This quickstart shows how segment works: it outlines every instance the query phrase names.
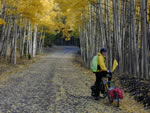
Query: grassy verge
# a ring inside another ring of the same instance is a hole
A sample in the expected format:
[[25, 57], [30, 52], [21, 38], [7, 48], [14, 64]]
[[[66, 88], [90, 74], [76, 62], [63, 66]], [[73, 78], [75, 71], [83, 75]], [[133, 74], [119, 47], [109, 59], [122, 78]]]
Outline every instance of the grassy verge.
[[30, 67], [31, 64], [39, 62], [42, 58], [44, 58], [45, 55], [37, 55], [36, 57], [29, 60], [25, 58], [22, 59], [18, 58], [17, 60], [17, 64], [15, 65], [3, 62], [5, 61], [3, 60], [1, 60], [0, 65], [0, 82], [8, 81], [7, 80], [8, 78], [14, 74], [18, 72], [20, 72]]

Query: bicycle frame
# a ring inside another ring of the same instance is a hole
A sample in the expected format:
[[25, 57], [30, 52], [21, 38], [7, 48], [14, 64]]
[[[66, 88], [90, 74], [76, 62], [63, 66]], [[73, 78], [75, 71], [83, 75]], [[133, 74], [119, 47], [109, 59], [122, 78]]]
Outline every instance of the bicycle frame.
[[103, 76], [102, 80], [106, 91], [110, 88], [114, 88], [114, 86], [111, 80], [112, 77], [107, 76], [107, 81], [105, 76], [104, 78]]

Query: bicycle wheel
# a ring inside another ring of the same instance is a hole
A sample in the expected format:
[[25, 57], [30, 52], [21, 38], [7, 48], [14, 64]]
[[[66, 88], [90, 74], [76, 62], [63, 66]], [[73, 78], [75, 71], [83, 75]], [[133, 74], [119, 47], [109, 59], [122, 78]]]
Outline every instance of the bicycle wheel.
[[[100, 97], [102, 98], [106, 98], [107, 95], [107, 91], [105, 91], [105, 86], [103, 82], [101, 82], [100, 85]], [[102, 95], [101, 96], [101, 94], [102, 94]]]
[[116, 106], [119, 107], [119, 96], [120, 95], [116, 94]]
[[108, 99], [111, 104], [113, 101], [113, 100], [108, 92]]

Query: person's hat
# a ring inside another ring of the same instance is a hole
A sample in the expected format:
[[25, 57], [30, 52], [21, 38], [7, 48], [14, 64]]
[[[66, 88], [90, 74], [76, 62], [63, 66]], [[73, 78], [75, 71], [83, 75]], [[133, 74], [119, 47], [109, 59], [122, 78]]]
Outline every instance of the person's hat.
[[107, 49], [105, 48], [101, 48], [100, 53], [105, 52], [107, 52]]

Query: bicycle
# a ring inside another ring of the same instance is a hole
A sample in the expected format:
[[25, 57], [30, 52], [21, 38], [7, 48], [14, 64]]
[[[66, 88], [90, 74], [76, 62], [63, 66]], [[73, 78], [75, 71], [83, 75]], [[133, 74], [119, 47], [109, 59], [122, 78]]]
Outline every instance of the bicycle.
[[[119, 107], [119, 103], [120, 99], [124, 98], [123, 97], [123, 94], [121, 89], [117, 87], [114, 87], [114, 85], [112, 81], [111, 82], [112, 77], [112, 73], [111, 73], [107, 74], [107, 80], [106, 77], [103, 77], [99, 87], [100, 88], [100, 92], [104, 95], [102, 96], [104, 97], [100, 96], [102, 98], [104, 98], [108, 96], [108, 99], [110, 103], [114, 103], [113, 102], [115, 99], [117, 104], [115, 105], [118, 107]], [[118, 65], [118, 63], [116, 59], [115, 59], [113, 63], [113, 65], [112, 72], [114, 72]], [[91, 85], [91, 89], [92, 91], [91, 96], [93, 96], [98, 95], [93, 93], [96, 91], [96, 87], [93, 85], [92, 87]]]
[[121, 89], [117, 87], [114, 87], [114, 85], [112, 81], [111, 82], [112, 76], [109, 74], [107, 74], [107, 80], [106, 77], [103, 77], [102, 79], [102, 83], [100, 84], [101, 86], [100, 85], [100, 90], [104, 90], [104, 97], [103, 97], [104, 99], [107, 95], [108, 97], [108, 99], [110, 103], [114, 103], [112, 102], [116, 101], [116, 106], [119, 107], [119, 103], [120, 99], [124, 98], [123, 97], [123, 94]]

